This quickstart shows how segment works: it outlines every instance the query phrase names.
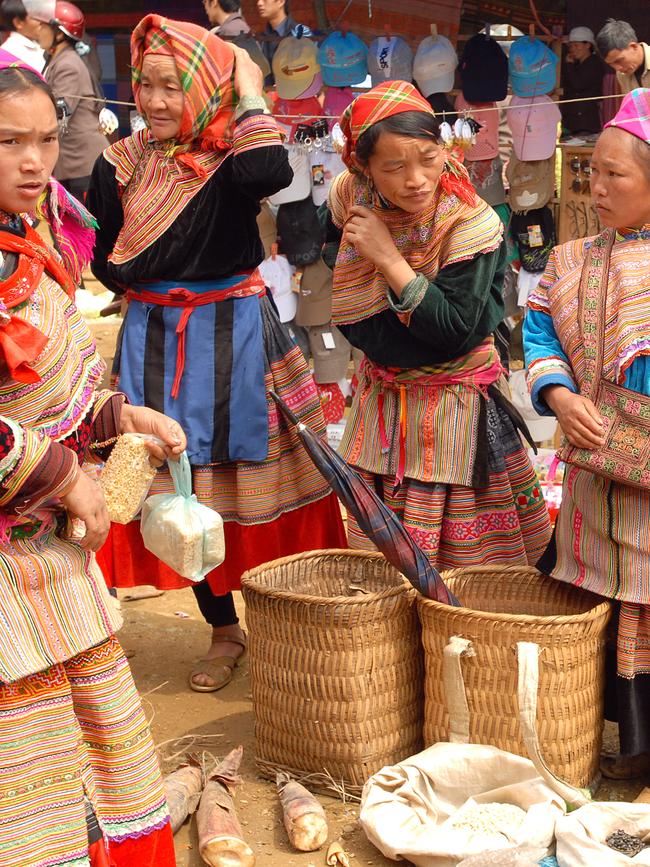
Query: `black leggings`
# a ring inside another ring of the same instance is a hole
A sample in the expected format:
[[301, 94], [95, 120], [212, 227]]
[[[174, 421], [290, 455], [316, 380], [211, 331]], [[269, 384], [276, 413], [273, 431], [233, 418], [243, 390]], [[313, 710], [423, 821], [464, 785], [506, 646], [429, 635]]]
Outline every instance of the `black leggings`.
[[229, 593], [219, 596], [214, 595], [207, 581], [203, 581], [192, 586], [193, 591], [199, 608], [205, 620], [214, 628], [222, 627], [237, 624], [239, 620], [236, 613], [233, 595]]

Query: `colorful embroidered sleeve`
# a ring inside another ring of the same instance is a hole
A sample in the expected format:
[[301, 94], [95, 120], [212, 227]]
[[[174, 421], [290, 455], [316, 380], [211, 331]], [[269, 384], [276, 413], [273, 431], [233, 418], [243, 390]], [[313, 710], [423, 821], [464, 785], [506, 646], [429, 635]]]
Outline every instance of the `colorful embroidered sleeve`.
[[252, 197], [259, 200], [275, 193], [289, 185], [293, 176], [289, 163], [287, 152], [283, 145], [279, 129], [273, 117], [261, 113], [247, 115], [236, 125], [233, 137], [234, 167], [234, 179], [236, 184]]
[[63, 491], [70, 486], [79, 470], [78, 460], [74, 452], [62, 445], [17, 424], [10, 419], [0, 416], [0, 507], [5, 507], [14, 512], [33, 510], [47, 500]]
[[525, 361], [528, 371], [528, 383], [534, 408], [540, 415], [553, 415], [541, 396], [541, 390], [551, 385], [563, 385], [576, 394], [579, 391], [568, 359], [557, 336], [548, 304], [548, 289], [556, 280], [555, 251], [550, 257], [544, 276], [528, 300], [528, 309], [523, 325], [523, 337]]

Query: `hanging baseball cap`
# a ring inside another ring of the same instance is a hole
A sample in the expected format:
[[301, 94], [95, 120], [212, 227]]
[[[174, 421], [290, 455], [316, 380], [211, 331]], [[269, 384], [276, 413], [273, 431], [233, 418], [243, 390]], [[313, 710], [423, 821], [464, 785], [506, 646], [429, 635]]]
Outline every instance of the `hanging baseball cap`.
[[368, 75], [367, 48], [364, 42], [357, 36], [349, 31], [345, 34], [340, 31], [334, 31], [323, 42], [318, 50], [318, 61], [321, 67], [324, 82], [327, 86], [338, 87], [349, 87], [363, 82]]
[[547, 159], [554, 154], [558, 136], [558, 125], [561, 120], [561, 114], [557, 105], [547, 96], [528, 98], [513, 96], [507, 114], [508, 123], [513, 137], [513, 149], [518, 159], [526, 161]]
[[465, 161], [486, 160], [491, 160], [499, 154], [499, 113], [495, 103], [477, 104], [469, 103], [461, 93], [456, 99], [456, 108], [460, 114], [465, 112], [476, 120], [481, 126], [477, 134], [475, 143], [465, 153]]
[[292, 276], [295, 270], [284, 255], [272, 254], [259, 265], [259, 270], [265, 284], [270, 290], [281, 322], [289, 322], [294, 319], [297, 307], [297, 295], [292, 289]]
[[320, 256], [316, 261], [305, 267], [302, 275], [295, 319], [297, 325], [307, 327], [326, 325], [331, 320], [332, 310], [332, 291], [333, 273]]
[[450, 41], [442, 35], [425, 37], [419, 45], [413, 63], [413, 77], [422, 95], [426, 97], [434, 93], [447, 93], [453, 89], [454, 85], [455, 71], [458, 65], [458, 59], [456, 51]]
[[273, 57], [272, 66], [276, 84], [278, 96], [282, 99], [296, 99], [302, 96], [312, 84], [315, 78], [320, 72], [317, 56], [317, 46], [313, 41], [307, 38], [298, 38], [291, 35], [281, 40]]
[[586, 42], [591, 43], [595, 48], [596, 42], [593, 31], [589, 27], [583, 26], [579, 26], [571, 29], [568, 39], [568, 43], [575, 42]]
[[[514, 40], [519, 37], [524, 35], [521, 30], [510, 25], [502, 24], [495, 24], [493, 25], [487, 25], [478, 32], [495, 37], [501, 37], [499, 40], [499, 45], [507, 57]], [[503, 37], [512, 37], [512, 41], [502, 40]]]
[[510, 189], [510, 206], [513, 211], [519, 213], [526, 213], [531, 210], [543, 207], [552, 199], [555, 189], [555, 155], [546, 160], [521, 161], [512, 153], [506, 171], [506, 176], [508, 180]]
[[559, 60], [558, 56], [549, 49], [547, 45], [538, 39], [532, 39], [527, 35], [516, 40], [511, 48], [508, 61], [512, 90], [516, 96], [531, 97], [548, 94], [555, 89], [557, 78], [557, 67]]
[[506, 98], [508, 86], [508, 59], [497, 41], [486, 35], [477, 34], [467, 41], [460, 63], [460, 76], [463, 95], [468, 102], [475, 103], [497, 102]]
[[545, 270], [550, 254], [556, 244], [555, 226], [552, 211], [546, 206], [538, 209], [531, 210], [524, 214], [513, 213], [511, 217], [510, 231], [518, 244], [521, 265], [528, 272], [540, 272]]
[[466, 165], [472, 184], [480, 198], [493, 207], [504, 204], [507, 198], [503, 182], [503, 165], [500, 157], [496, 155], [493, 159], [468, 161]]
[[411, 82], [413, 78], [413, 63], [414, 59], [412, 50], [405, 40], [397, 36], [382, 36], [374, 39], [369, 46], [368, 59], [368, 67], [373, 87], [387, 80], [403, 80]]
[[323, 243], [323, 232], [316, 207], [310, 195], [303, 200], [281, 205], [278, 210], [277, 217], [277, 226], [280, 252], [286, 255], [289, 262], [297, 267], [303, 267], [317, 260], [320, 256]]

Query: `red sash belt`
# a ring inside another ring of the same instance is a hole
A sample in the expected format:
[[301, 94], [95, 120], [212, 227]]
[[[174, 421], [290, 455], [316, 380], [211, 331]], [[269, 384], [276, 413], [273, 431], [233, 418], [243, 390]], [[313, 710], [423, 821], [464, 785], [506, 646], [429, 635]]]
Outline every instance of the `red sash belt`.
[[266, 289], [263, 279], [257, 268], [240, 282], [233, 286], [219, 290], [197, 293], [182, 287], [172, 288], [167, 294], [137, 290], [129, 290], [126, 296], [128, 300], [161, 306], [183, 308], [182, 314], [176, 327], [177, 343], [176, 370], [171, 392], [172, 398], [177, 399], [185, 365], [185, 356], [186, 352], [185, 333], [189, 319], [196, 307], [202, 306], [235, 298], [241, 298], [264, 294]]

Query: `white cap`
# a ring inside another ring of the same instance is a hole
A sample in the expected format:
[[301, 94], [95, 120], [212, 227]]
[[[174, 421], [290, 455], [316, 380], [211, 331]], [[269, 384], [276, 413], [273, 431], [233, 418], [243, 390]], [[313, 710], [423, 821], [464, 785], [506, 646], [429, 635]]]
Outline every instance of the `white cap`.
[[571, 28], [568, 39], [569, 42], [588, 42], [595, 46], [596, 45], [594, 33], [591, 29], [585, 26]]
[[23, 4], [26, 12], [29, 16], [43, 22], [48, 23], [56, 17], [55, 11], [56, 9], [56, 0], [23, 0]]
[[431, 36], [423, 39], [418, 48], [415, 56], [413, 68], [413, 76], [421, 93], [426, 97], [434, 93], [447, 93], [453, 90], [455, 73], [458, 63], [458, 58], [454, 47], [446, 37], [440, 35], [435, 37]]

